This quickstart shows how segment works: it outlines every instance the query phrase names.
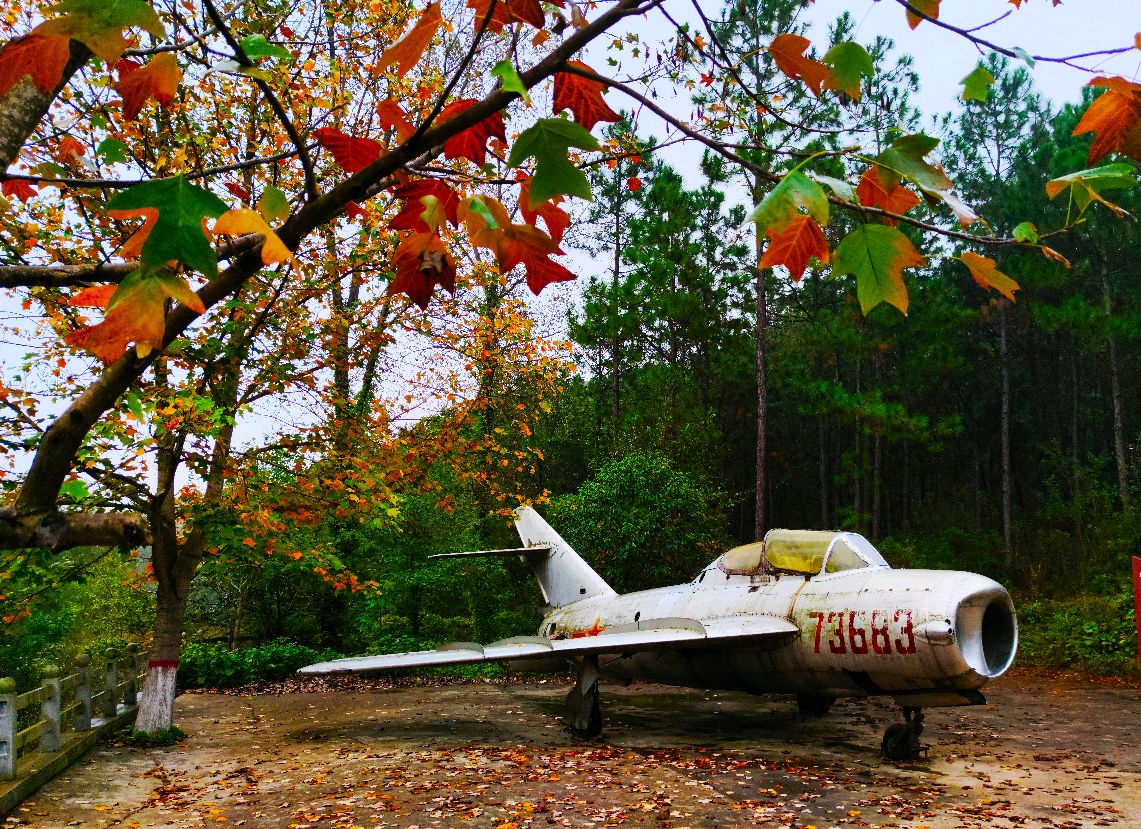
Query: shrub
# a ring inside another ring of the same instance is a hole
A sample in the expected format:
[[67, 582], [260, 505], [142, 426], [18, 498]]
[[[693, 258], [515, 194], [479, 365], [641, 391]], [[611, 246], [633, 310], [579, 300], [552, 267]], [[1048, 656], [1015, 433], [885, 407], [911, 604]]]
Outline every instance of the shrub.
[[240, 650], [230, 650], [222, 643], [190, 643], [183, 648], [178, 674], [180, 688], [229, 688], [256, 682], [281, 680], [291, 676], [300, 668], [313, 663], [339, 658], [340, 654], [330, 650], [321, 651], [286, 640], [279, 639], [257, 646]]
[[1020, 652], [1018, 664], [1035, 667], [1062, 668], [1101, 674], [1129, 675], [1137, 672], [1137, 646], [1136, 617], [1132, 598], [1126, 591], [1110, 596], [1082, 596], [1066, 600], [1046, 600], [1027, 603], [1019, 607]]

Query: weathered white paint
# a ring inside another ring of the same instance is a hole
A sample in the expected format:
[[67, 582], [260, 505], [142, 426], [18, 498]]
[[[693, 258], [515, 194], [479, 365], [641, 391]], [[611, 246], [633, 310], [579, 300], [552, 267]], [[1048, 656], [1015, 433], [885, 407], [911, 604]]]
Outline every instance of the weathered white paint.
[[[462, 642], [436, 651], [345, 659], [306, 667], [302, 672], [313, 674], [497, 661], [533, 664], [550, 659], [597, 657], [600, 674], [618, 680], [639, 679], [699, 688], [839, 696], [886, 694], [915, 707], [979, 702], [978, 689], [1010, 667], [1017, 645], [1017, 625], [1009, 595], [998, 582], [973, 573], [924, 570], [892, 570], [866, 539], [851, 533], [785, 533], [777, 538], [786, 566], [812, 561], [817, 574], [775, 573], [762, 567], [758, 558], [734, 550], [713, 562], [691, 583], [618, 596], [534, 511], [524, 507], [517, 515], [524, 556], [531, 565], [551, 605], [536, 637], [518, 637], [488, 646]], [[864, 566], [832, 572], [834, 556]]]
[[169, 729], [172, 725], [173, 704], [176, 688], [177, 667], [165, 664], [155, 665], [148, 665], [142, 692], [139, 698], [139, 706], [135, 724], [135, 730], [150, 733]]

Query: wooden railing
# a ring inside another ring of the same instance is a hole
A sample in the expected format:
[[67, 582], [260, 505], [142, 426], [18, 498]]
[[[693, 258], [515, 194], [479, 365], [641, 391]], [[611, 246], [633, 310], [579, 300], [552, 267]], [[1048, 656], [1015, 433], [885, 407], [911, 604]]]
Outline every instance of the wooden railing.
[[[58, 753], [71, 732], [77, 735], [102, 729], [136, 707], [138, 694], [145, 673], [140, 676], [138, 647], [130, 644], [123, 654], [108, 649], [100, 690], [93, 692], [91, 655], [82, 653], [76, 660], [75, 672], [65, 676], [57, 666], [44, 669], [41, 687], [16, 695], [16, 684], [11, 678], [0, 678], [0, 780], [16, 779], [19, 760], [34, 751], [44, 754]], [[39, 705], [39, 717], [31, 724], [20, 729], [20, 713]]]

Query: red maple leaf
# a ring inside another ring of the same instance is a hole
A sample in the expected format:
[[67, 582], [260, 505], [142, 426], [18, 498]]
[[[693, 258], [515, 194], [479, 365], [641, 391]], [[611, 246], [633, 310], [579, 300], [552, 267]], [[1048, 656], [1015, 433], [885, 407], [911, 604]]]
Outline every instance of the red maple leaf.
[[800, 280], [811, 258], [815, 258], [823, 264], [828, 262], [829, 256], [828, 245], [820, 227], [813, 218], [807, 215], [798, 214], [787, 223], [777, 227], [769, 227], [767, 232], [771, 240], [762, 257], [759, 267], [764, 268], [779, 265], [787, 267], [794, 281]]
[[408, 230], [419, 233], [425, 233], [429, 230], [421, 215], [425, 208], [420, 199], [426, 196], [432, 196], [438, 199], [447, 221], [454, 226], [458, 226], [459, 196], [443, 182], [437, 179], [425, 178], [411, 181], [397, 187], [393, 192], [393, 197], [405, 200], [405, 207], [389, 223], [389, 228], [396, 230]]
[[441, 238], [436, 233], [414, 233], [401, 242], [394, 254], [392, 263], [397, 273], [387, 290], [391, 294], [403, 292], [422, 309], [426, 309], [437, 284], [454, 294], [456, 272], [454, 263], [451, 259]]
[[520, 185], [519, 203], [520, 211], [526, 223], [534, 226], [539, 218], [542, 218], [553, 241], [558, 245], [570, 223], [570, 215], [558, 206], [563, 200], [563, 196], [557, 196], [531, 209], [530, 204], [530, 176], [521, 180]]
[[466, 6], [475, 11], [476, 26], [481, 25], [484, 19], [491, 15], [487, 23], [487, 31], [494, 33], [502, 31], [505, 26], [517, 22], [524, 22], [541, 31], [545, 25], [545, 17], [539, 0], [495, 0], [493, 9], [491, 0], [467, 0]]
[[505, 275], [518, 265], [524, 264], [528, 286], [536, 296], [545, 286], [554, 282], [571, 281], [577, 276], [561, 264], [550, 259], [551, 254], [562, 254], [563, 252], [550, 236], [532, 226], [514, 224], [503, 230], [497, 246], [497, 256], [500, 272]]
[[232, 182], [224, 182], [223, 186], [232, 194], [248, 203], [251, 199], [251, 195], [248, 190], [236, 183]]
[[37, 191], [27, 179], [9, 179], [0, 184], [0, 190], [5, 197], [14, 197], [24, 201], [36, 195]]
[[1141, 161], [1141, 85], [1131, 82], [1119, 77], [1099, 77], [1090, 82], [1090, 86], [1101, 87], [1107, 90], [1092, 102], [1073, 131], [1073, 136], [1093, 131], [1097, 133], [1090, 150], [1089, 161], [1093, 163], [1111, 152], [1120, 152]]
[[[494, 137], [506, 141], [505, 125], [501, 113], [497, 112], [446, 140], [444, 145], [445, 159], [467, 158], [480, 167], [484, 164], [486, 157], [486, 147], [488, 140]], [[464, 99], [451, 102], [440, 113], [439, 120], [442, 122], [455, 117], [478, 102], [473, 99]]]
[[321, 144], [332, 153], [335, 162], [348, 173], [356, 173], [378, 160], [384, 149], [383, 145], [372, 139], [349, 136], [337, 129], [325, 127], [315, 130], [314, 135]]
[[43, 35], [32, 34], [9, 41], [0, 52], [0, 97], [5, 97], [23, 77], [29, 76], [37, 88], [44, 94], [50, 94], [61, 79], [70, 55], [69, 37], [59, 35]]
[[[589, 131], [598, 122], [617, 122], [622, 117], [610, 108], [602, 98], [602, 92], [607, 88], [603, 83], [574, 74], [562, 72], [555, 74], [552, 111], [556, 115], [564, 109], [569, 109], [578, 123]], [[568, 61], [566, 66], [593, 72], [590, 66], [578, 61]]]

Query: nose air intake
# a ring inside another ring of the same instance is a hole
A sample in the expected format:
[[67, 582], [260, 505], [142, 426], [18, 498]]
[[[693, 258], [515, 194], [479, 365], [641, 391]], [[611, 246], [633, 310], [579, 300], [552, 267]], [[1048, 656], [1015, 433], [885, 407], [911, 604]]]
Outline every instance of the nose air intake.
[[1013, 605], [1006, 591], [996, 583], [995, 588], [980, 591], [969, 596], [960, 603], [957, 614], [957, 624], [962, 655], [971, 669], [981, 676], [992, 680], [1000, 676], [1011, 666], [1017, 649], [1018, 635], [1017, 621]]

